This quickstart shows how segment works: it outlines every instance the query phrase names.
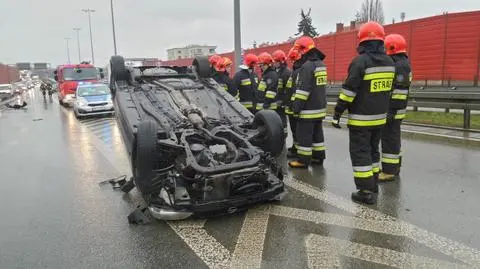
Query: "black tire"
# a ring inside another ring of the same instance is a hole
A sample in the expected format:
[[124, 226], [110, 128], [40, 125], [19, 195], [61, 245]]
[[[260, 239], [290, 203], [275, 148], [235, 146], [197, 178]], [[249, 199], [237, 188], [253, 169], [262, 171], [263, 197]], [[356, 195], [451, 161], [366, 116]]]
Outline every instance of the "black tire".
[[272, 156], [277, 157], [282, 153], [285, 143], [285, 139], [283, 129], [283, 125], [282, 121], [280, 117], [275, 111], [271, 110], [263, 110], [256, 113], [254, 119], [254, 125], [260, 132], [259, 136], [260, 138], [260, 142], [258, 146], [263, 150], [272, 154]]
[[129, 80], [129, 73], [127, 69], [126, 68], [124, 58], [121, 56], [112, 56], [110, 60], [110, 68], [111, 80], [113, 80], [113, 82], [123, 81], [128, 82]]
[[134, 166], [134, 176], [135, 184], [143, 194], [147, 194], [157, 191], [153, 187], [153, 180], [156, 176], [156, 172], [154, 170], [158, 161], [157, 144], [157, 132], [158, 128], [156, 122], [149, 120], [140, 122], [137, 128], [135, 151], [133, 158]]
[[197, 73], [198, 77], [203, 78], [207, 78], [211, 77], [211, 70], [210, 63], [207, 56], [198, 56], [193, 60], [192, 65], [196, 73]]

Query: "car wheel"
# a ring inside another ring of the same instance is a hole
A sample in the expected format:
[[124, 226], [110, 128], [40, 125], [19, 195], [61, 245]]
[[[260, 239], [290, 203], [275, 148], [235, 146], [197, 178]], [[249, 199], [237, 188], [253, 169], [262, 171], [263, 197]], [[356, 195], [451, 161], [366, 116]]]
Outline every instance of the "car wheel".
[[126, 68], [124, 58], [121, 56], [112, 56], [110, 60], [111, 78], [114, 82], [121, 81], [123, 81], [128, 82], [130, 77], [129, 74], [128, 70]]
[[210, 63], [207, 56], [198, 56], [193, 60], [192, 65], [196, 73], [197, 73], [198, 77], [203, 78], [207, 78], [211, 77], [211, 70]]
[[263, 150], [270, 153], [275, 157], [280, 156], [284, 148], [285, 140], [283, 129], [283, 125], [282, 121], [280, 117], [275, 111], [271, 110], [263, 110], [256, 113], [254, 119], [254, 126], [258, 129], [259, 133], [256, 137], [257, 142], [256, 144]]
[[134, 156], [134, 174], [135, 184], [143, 194], [148, 194], [157, 191], [153, 185], [153, 180], [156, 176], [155, 168], [158, 161], [157, 142], [157, 132], [158, 128], [156, 123], [150, 120], [139, 122], [137, 127], [136, 142], [136, 146]]

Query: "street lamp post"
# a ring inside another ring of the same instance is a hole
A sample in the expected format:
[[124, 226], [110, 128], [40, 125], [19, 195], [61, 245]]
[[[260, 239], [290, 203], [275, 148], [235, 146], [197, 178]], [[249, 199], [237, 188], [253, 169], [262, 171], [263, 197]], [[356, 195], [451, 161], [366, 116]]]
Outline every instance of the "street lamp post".
[[95, 63], [94, 56], [93, 37], [92, 36], [91, 16], [91, 12], [92, 13], [96, 11], [92, 9], [82, 9], [82, 11], [88, 15], [89, 26], [90, 38], [91, 48], [91, 52], [92, 64], [94, 64]]
[[66, 41], [67, 57], [67, 60], [68, 64], [71, 64], [70, 56], [69, 41], [71, 38], [64, 38]]
[[113, 5], [113, 0], [110, 0], [111, 17], [112, 25], [113, 42], [114, 48], [114, 55], [117, 55], [116, 35], [115, 30], [114, 10]]
[[82, 62], [81, 55], [80, 41], [80, 37], [79, 33], [81, 29], [81, 28], [76, 27], [78, 28], [73, 28], [73, 30], [77, 32], [77, 43], [78, 53], [78, 57], [79, 63]]
[[235, 56], [235, 60], [236, 66], [242, 65], [241, 60], [241, 30], [240, 9], [240, 0], [234, 0], [234, 32]]

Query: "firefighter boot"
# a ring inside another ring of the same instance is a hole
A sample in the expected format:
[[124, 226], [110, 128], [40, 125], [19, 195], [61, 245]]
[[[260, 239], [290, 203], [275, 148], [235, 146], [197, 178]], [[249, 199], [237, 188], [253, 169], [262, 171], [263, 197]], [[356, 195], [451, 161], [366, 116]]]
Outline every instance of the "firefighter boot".
[[312, 158], [311, 163], [319, 166], [323, 166], [324, 160], [325, 159], [318, 159]]
[[308, 164], [302, 163], [301, 161], [297, 160], [295, 161], [293, 161], [288, 163], [291, 168], [304, 169], [308, 169]]
[[355, 202], [372, 205], [376, 204], [377, 200], [377, 194], [371, 191], [367, 190], [359, 190], [359, 191], [352, 193], [351, 197], [354, 202]]
[[381, 183], [386, 182], [390, 182], [395, 181], [396, 175], [391, 174], [387, 174], [383, 172], [382, 171], [378, 177], [378, 182]]

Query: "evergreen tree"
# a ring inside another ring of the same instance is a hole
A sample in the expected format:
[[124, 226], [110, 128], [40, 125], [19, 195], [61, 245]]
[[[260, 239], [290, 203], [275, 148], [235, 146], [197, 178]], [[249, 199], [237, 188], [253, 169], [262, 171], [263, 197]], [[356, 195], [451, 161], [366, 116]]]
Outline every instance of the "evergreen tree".
[[318, 34], [315, 27], [313, 27], [312, 22], [311, 15], [310, 17], [311, 9], [310, 7], [307, 13], [302, 9], [301, 10], [301, 15], [300, 13], [301, 18], [300, 22], [298, 24], [298, 34], [297, 32], [296, 36], [302, 35], [303, 36], [315, 37], [319, 35]]

